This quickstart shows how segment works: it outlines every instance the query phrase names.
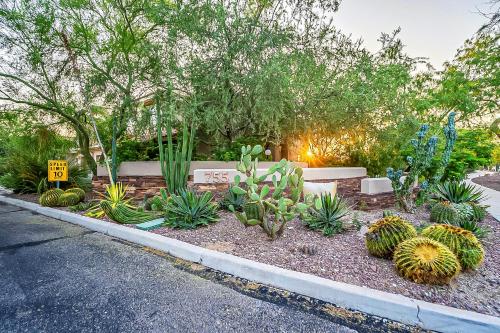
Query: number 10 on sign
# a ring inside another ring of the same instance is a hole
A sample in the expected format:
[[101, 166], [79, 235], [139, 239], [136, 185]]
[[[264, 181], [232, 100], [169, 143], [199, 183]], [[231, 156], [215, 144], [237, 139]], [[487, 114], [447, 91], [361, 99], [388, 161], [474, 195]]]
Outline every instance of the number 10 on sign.
[[48, 182], [68, 181], [68, 164], [66, 160], [49, 160], [48, 163]]

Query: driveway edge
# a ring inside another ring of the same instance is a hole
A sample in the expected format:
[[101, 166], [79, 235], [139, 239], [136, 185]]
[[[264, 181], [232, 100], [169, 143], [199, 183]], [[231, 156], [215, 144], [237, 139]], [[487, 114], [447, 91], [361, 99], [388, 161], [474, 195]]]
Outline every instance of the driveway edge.
[[500, 318], [414, 299], [404, 296], [334, 281], [312, 275], [289, 270], [192, 245], [184, 242], [149, 232], [95, 219], [17, 199], [6, 197], [0, 195], [0, 201], [9, 204], [33, 211], [46, 216], [79, 225], [85, 228], [145, 246], [165, 252], [175, 257], [194, 262], [238, 277], [283, 289], [314, 298], [345, 308], [358, 311], [430, 330], [442, 332], [473, 332], [477, 333], [488, 332], [500, 332]]

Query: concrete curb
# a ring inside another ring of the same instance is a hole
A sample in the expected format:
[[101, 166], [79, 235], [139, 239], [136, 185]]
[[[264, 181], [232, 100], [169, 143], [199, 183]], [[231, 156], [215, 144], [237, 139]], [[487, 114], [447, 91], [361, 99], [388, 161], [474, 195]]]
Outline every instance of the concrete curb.
[[199, 263], [211, 268], [243, 278], [290, 291], [334, 304], [338, 306], [401, 322], [405, 324], [418, 326], [424, 329], [442, 332], [472, 332], [476, 333], [489, 332], [500, 332], [500, 318], [418, 300], [395, 294], [338, 282], [303, 273], [292, 271], [192, 245], [187, 243], [152, 233], [67, 212], [16, 199], [0, 196], [0, 201], [36, 212], [43, 215], [75, 224], [102, 233], [156, 249], [186, 260]]

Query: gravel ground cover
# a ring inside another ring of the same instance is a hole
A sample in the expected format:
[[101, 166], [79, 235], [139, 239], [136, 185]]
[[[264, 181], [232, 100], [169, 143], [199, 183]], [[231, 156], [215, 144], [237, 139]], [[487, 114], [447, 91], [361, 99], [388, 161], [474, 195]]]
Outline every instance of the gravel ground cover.
[[[500, 253], [498, 240], [500, 229], [497, 221], [488, 216], [483, 223], [491, 228], [491, 232], [487, 238], [482, 240], [486, 253], [485, 263], [476, 271], [464, 272], [448, 286], [433, 286], [416, 284], [398, 276], [391, 261], [373, 257], [365, 250], [364, 235], [368, 224], [383, 216], [381, 211], [365, 212], [358, 211], [357, 215], [363, 225], [359, 231], [353, 228], [343, 233], [325, 238], [321, 233], [312, 231], [304, 227], [299, 220], [291, 221], [282, 238], [271, 242], [259, 227], [245, 228], [231, 213], [223, 212], [219, 223], [195, 230], [173, 230], [169, 228], [157, 229], [153, 232], [210, 249], [293, 270], [316, 275], [333, 280], [399, 294], [426, 301], [497, 316], [500, 316]], [[418, 227], [425, 225], [429, 215], [425, 209], [421, 209], [415, 214], [398, 213]]]
[[[282, 237], [271, 242], [259, 226], [246, 228], [236, 219], [232, 213], [220, 211], [220, 222], [194, 230], [176, 230], [165, 227], [157, 229], [152, 232], [214, 250], [227, 253], [260, 262], [315, 275], [337, 281], [376, 289], [426, 301], [496, 316], [500, 316], [500, 241], [499, 243], [500, 229], [499, 223], [489, 215], [482, 223], [492, 230], [487, 237], [481, 240], [486, 252], [485, 261], [477, 271], [468, 271], [461, 274], [448, 286], [434, 286], [417, 284], [399, 277], [391, 261], [371, 256], [366, 249], [363, 236], [369, 224], [382, 217], [382, 210], [366, 212], [362, 211], [353, 212], [347, 221], [351, 221], [354, 216], [360, 221], [360, 230], [349, 224], [348, 231], [328, 237], [304, 227], [298, 219], [291, 221]], [[429, 213], [425, 208], [421, 208], [414, 214], [395, 212], [419, 228], [426, 226], [429, 220]], [[33, 202], [38, 202], [36, 195], [28, 195], [10, 194], [9, 196]]]

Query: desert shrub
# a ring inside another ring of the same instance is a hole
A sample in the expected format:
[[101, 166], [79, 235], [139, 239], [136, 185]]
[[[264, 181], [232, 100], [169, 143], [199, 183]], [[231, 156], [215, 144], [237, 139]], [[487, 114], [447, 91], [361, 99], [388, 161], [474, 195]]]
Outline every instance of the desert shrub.
[[424, 236], [440, 242], [447, 246], [457, 257], [463, 269], [475, 269], [484, 261], [484, 249], [473, 233], [469, 231], [459, 227], [448, 225], [432, 225], [422, 231], [422, 236]]
[[425, 237], [417, 237], [406, 240], [399, 244], [394, 252], [394, 260], [397, 271], [402, 276], [417, 283], [435, 284], [440, 285], [449, 283], [460, 271], [460, 265], [454, 253], [448, 247], [441, 243]]
[[308, 209], [308, 213], [303, 217], [303, 223], [309, 228], [313, 230], [320, 230], [326, 237], [343, 231], [344, 227], [342, 219], [350, 213], [351, 209], [343, 199], [336, 195], [334, 197], [330, 194], [322, 194], [316, 201], [315, 205]]
[[400, 243], [406, 240], [417, 236], [417, 233], [413, 225], [401, 218], [396, 216], [389, 216], [379, 220], [370, 226], [365, 236], [366, 246], [371, 254], [378, 257], [391, 258], [394, 250], [398, 245]]
[[[45, 128], [38, 128], [34, 133], [21, 136], [12, 137], [3, 147], [4, 152], [0, 159], [0, 185], [10, 189], [17, 193], [42, 193], [48, 189], [49, 185], [47, 181], [48, 165], [48, 159], [66, 159], [69, 149], [73, 147], [72, 142], [63, 138], [51, 131]], [[87, 169], [77, 165], [75, 161], [69, 160], [69, 177], [68, 182], [62, 182], [61, 187], [78, 187], [88, 190], [91, 188], [91, 181], [89, 177], [89, 173]]]
[[[250, 145], [252, 146], [257, 145], [261, 145], [263, 144], [262, 140], [256, 137], [252, 136], [238, 138], [227, 145], [222, 145], [214, 149], [213, 154], [213, 159], [221, 161], [239, 161], [241, 153], [241, 148]], [[261, 160], [265, 159], [265, 155], [262, 151], [258, 156]]]
[[194, 229], [198, 227], [207, 225], [218, 221], [217, 204], [213, 202], [213, 197], [212, 193], [208, 192], [198, 195], [194, 192], [190, 190], [181, 190], [176, 194], [171, 195], [170, 199], [166, 207], [167, 215], [165, 220], [165, 224], [173, 228], [188, 229]]

